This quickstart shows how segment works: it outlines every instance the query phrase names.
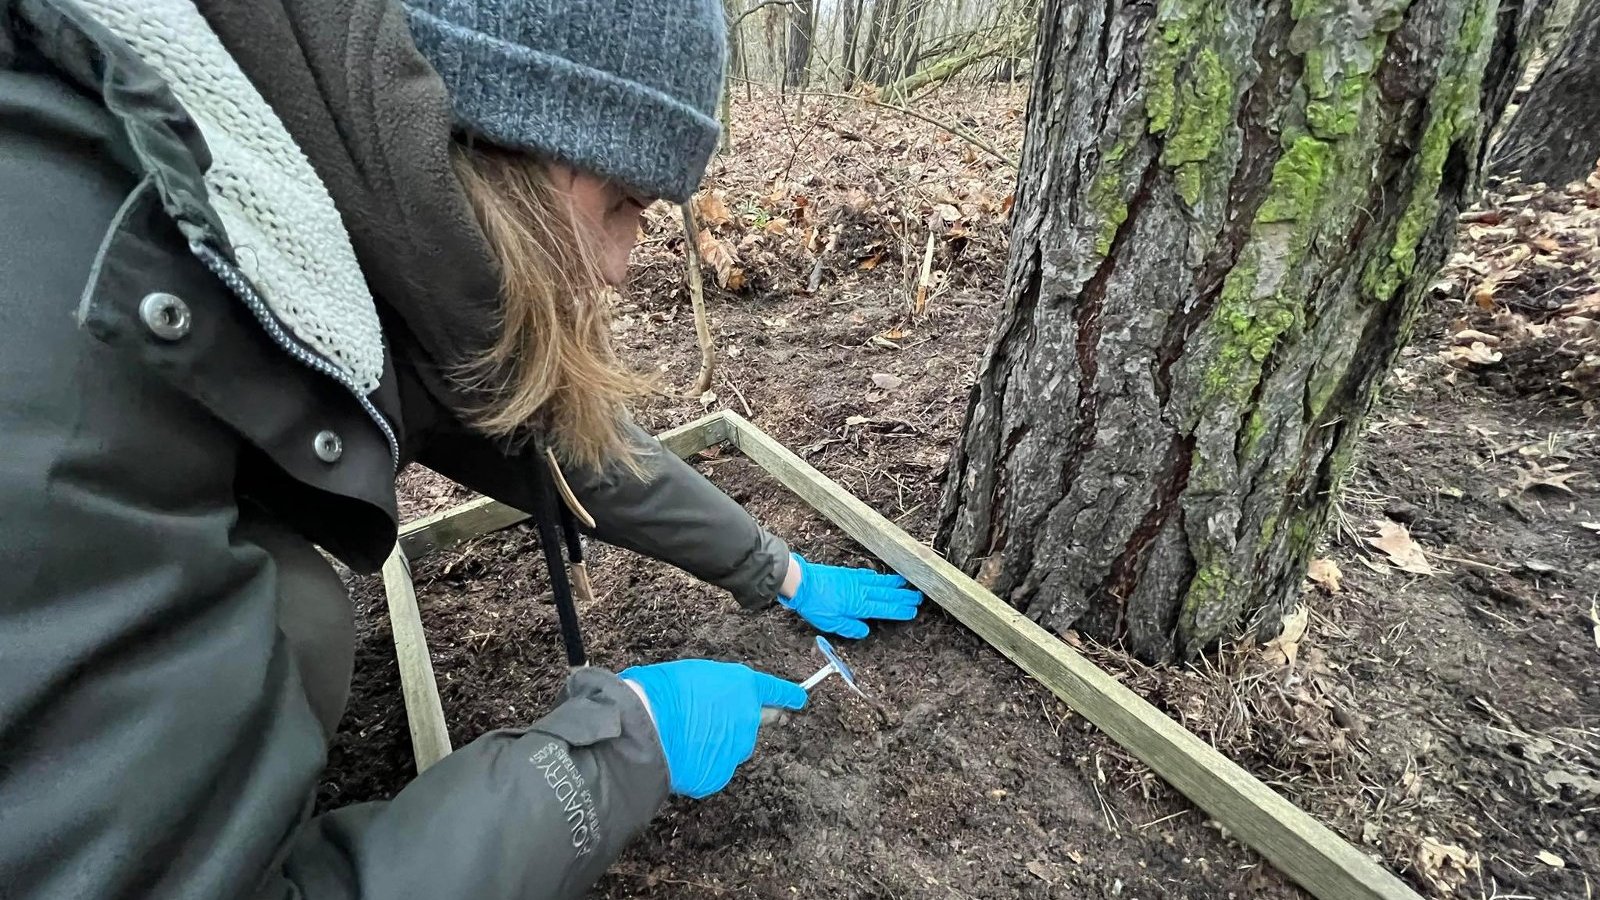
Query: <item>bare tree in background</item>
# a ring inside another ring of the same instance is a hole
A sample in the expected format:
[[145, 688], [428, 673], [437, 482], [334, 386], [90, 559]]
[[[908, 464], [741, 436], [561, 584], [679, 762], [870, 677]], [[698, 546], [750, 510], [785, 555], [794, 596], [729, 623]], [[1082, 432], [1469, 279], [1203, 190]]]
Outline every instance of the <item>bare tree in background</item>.
[[808, 68], [811, 60], [815, 27], [815, 0], [795, 0], [789, 11], [787, 54], [784, 78], [784, 84], [788, 87], [802, 87], [806, 85]]
[[1361, 4], [1268, 0], [1199, 3], [1045, 0], [1012, 231], [1005, 305], [973, 390], [965, 434], [953, 453], [939, 537], [950, 559], [1049, 628], [1080, 630], [1156, 662], [1191, 656], [1219, 639], [1251, 629], [1270, 634], [1295, 597], [1376, 393], [1406, 340], [1430, 281], [1453, 241], [1455, 218], [1475, 198], [1487, 133], [1518, 74], [1517, 0], [1374, 0]]
[[890, 53], [890, 64], [886, 75], [889, 80], [896, 81], [909, 77], [917, 70], [922, 43], [922, 27], [928, 0], [904, 0], [902, 11], [895, 24], [895, 41]]
[[888, 64], [888, 54], [892, 42], [893, 24], [898, 18], [902, 0], [873, 0], [872, 14], [865, 45], [866, 59], [862, 74], [865, 80], [880, 84], [884, 82]]
[[[823, 80], [848, 90], [865, 80], [887, 89], [929, 68], [948, 73], [964, 71], [975, 61], [983, 62], [998, 52], [1022, 55], [1013, 45], [1027, 45], [1037, 0], [875, 0], [724, 0], [730, 28], [731, 73], [746, 80], [768, 81], [788, 89]], [[998, 42], [1001, 35], [1022, 33], [1017, 42]], [[763, 28], [761, 38], [748, 29]], [[937, 83], [949, 74], [923, 82]]]
[[847, 90], [851, 89], [859, 77], [857, 65], [857, 50], [860, 24], [862, 15], [863, 0], [841, 0], [842, 13], [841, 33], [843, 88]]
[[1523, 181], [1562, 184], [1582, 179], [1593, 170], [1600, 155], [1600, 0], [1584, 0], [1555, 51], [1534, 82], [1493, 150], [1492, 165], [1496, 174], [1517, 174]]

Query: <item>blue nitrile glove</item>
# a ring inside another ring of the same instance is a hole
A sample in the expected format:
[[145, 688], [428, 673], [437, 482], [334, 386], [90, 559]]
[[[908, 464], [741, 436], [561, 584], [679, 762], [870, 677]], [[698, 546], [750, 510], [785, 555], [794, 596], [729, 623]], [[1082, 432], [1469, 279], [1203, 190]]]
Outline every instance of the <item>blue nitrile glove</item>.
[[642, 688], [666, 757], [672, 792], [698, 799], [717, 792], [727, 785], [738, 766], [753, 754], [763, 706], [797, 710], [807, 705], [807, 692], [798, 685], [740, 664], [693, 659], [629, 668], [618, 676]]
[[780, 602], [820, 630], [854, 639], [865, 637], [870, 631], [865, 619], [910, 620], [915, 616], [924, 595], [910, 588], [905, 578], [895, 574], [881, 574], [868, 569], [836, 567], [810, 563], [798, 554], [791, 554], [801, 571], [801, 579], [793, 598], [780, 598]]

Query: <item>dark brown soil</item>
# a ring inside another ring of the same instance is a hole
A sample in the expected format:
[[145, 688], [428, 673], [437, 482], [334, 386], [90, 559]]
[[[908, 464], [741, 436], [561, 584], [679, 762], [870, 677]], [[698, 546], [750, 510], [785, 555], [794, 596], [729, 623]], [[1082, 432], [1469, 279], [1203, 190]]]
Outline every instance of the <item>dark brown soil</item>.
[[[604, 897], [1037, 897], [1118, 896], [1216, 897], [1277, 881], [1190, 813], [1159, 821], [1182, 807], [1166, 799], [1153, 805], [1107, 797], [1095, 776], [1098, 756], [1084, 741], [1086, 725], [1010, 664], [935, 609], [910, 625], [889, 627], [843, 648], [874, 703], [863, 703], [834, 683], [817, 691], [811, 708], [768, 731], [756, 756], [723, 794], [701, 802], [674, 801], [595, 892]], [[519, 528], [430, 559], [415, 572], [453, 741], [460, 744], [489, 729], [525, 725], [552, 698], [565, 671], [554, 608], [546, 604], [540, 557], [529, 529]], [[784, 610], [741, 613], [726, 595], [677, 572], [618, 550], [595, 547], [597, 602], [581, 611], [593, 662], [611, 668], [684, 656], [741, 660], [799, 681], [819, 666], [811, 629]], [[411, 760], [379, 587], [368, 579], [355, 591], [368, 631], [355, 700], [332, 767], [348, 774], [324, 800], [339, 803], [390, 794], [404, 784]], [[771, 527], [825, 562], [868, 565], [870, 560], [741, 457], [709, 461], [710, 476]]]
[[[1308, 590], [1309, 626], [1285, 666], [1280, 648], [1229, 647], [1189, 669], [1152, 671], [1102, 648], [1083, 648], [1146, 696], [1432, 896], [1588, 898], [1600, 876], [1600, 617], [1599, 442], [1592, 411], [1552, 392], [1529, 397], [1524, 373], [1511, 380], [1458, 375], [1436, 356], [1460, 312], [1443, 300], [1400, 369], [1371, 432], [1326, 554], [1343, 572], [1339, 591]], [[844, 649], [877, 704], [868, 707], [833, 685], [818, 692], [812, 709], [775, 729], [726, 792], [703, 802], [674, 801], [596, 890], [603, 897], [1295, 897], [1304, 896], [1009, 663], [934, 608], [909, 625], [888, 627]], [[857, 112], [819, 111], [785, 129], [760, 95], [736, 109], [738, 155], [712, 172], [736, 220], [716, 230], [749, 270], [744, 288], [709, 289], [719, 365], [711, 397], [659, 399], [639, 414], [656, 431], [724, 406], [745, 415], [919, 538], [930, 539], [944, 468], [1003, 283], [1005, 170], [926, 129]], [[538, 552], [526, 529], [514, 529], [426, 559], [415, 574], [452, 738], [458, 745], [491, 728], [523, 726], [547, 708], [565, 668]], [[615, 667], [694, 654], [743, 661], [798, 679], [817, 667], [809, 630], [786, 612], [740, 613], [724, 595], [665, 566], [594, 545], [598, 601], [582, 613], [595, 662]], [[362, 579], [353, 590], [362, 625], [355, 689], [321, 798], [326, 806], [391, 795], [409, 778], [412, 762], [380, 587]], [[681, 272], [681, 233], [661, 219], [636, 258], [637, 279], [618, 308], [617, 337], [626, 354], [678, 391], [693, 381], [699, 362]], [[714, 480], [795, 547], [825, 561], [869, 564], [858, 549], [740, 458], [720, 454], [699, 461]], [[997, 94], [953, 104], [948, 116], [1008, 150], [1018, 145], [1021, 96]], [[1406, 524], [1440, 574], [1399, 572], [1368, 540], [1385, 518]], [[911, 316], [929, 213], [943, 203], [959, 208], [959, 234], [939, 233], [927, 312]], [[402, 483], [402, 507], [419, 517], [467, 496], [430, 473], [410, 472]], [[761, 215], [783, 215], [786, 234], [758, 226]], [[841, 129], [874, 142], [871, 151], [838, 136]], [[820, 290], [805, 290], [820, 251]]]

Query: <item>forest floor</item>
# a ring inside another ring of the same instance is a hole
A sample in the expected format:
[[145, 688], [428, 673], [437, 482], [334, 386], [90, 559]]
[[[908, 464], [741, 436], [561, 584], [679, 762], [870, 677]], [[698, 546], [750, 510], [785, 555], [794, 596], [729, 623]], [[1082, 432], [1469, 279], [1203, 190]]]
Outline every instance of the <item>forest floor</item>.
[[[1600, 188], [1493, 195], [1462, 224], [1462, 242], [1374, 419], [1301, 611], [1271, 646], [1226, 646], [1191, 667], [1156, 671], [1065, 634], [1120, 679], [1433, 897], [1592, 898], [1600, 869], [1600, 442], [1595, 404]], [[698, 207], [718, 368], [710, 394], [683, 399], [699, 367], [675, 210], [654, 209], [614, 326], [623, 353], [672, 392], [639, 411], [642, 424], [659, 432], [721, 407], [740, 412], [921, 540], [933, 536], [947, 452], [960, 430], [972, 374], [1002, 300], [1012, 170], [1003, 160], [944, 130], [879, 107], [737, 91], [732, 154], [715, 161]], [[1062, 897], [1292, 898], [1305, 895], [981, 641], [931, 606], [917, 619], [843, 648], [874, 703], [826, 687], [808, 711], [773, 729], [727, 791], [703, 802], [673, 801], [595, 891], [599, 897], [807, 898]], [[523, 725], [546, 709], [565, 673], [555, 616], [531, 533], [516, 527], [425, 558], [414, 571], [452, 740], [459, 745], [490, 729]], [[723, 594], [662, 565], [595, 545], [596, 602], [581, 611], [594, 662], [611, 667], [695, 655], [734, 659], [798, 679], [817, 668], [809, 629], [785, 612], [740, 613]], [[392, 795], [412, 774], [411, 755], [380, 583], [353, 582], [361, 634], [355, 686], [320, 800], [327, 806]], [[711, 451], [696, 464], [779, 536], [822, 562], [871, 564], [865, 553], [737, 454]], [[1013, 158], [1021, 145], [1024, 94], [998, 88], [937, 95], [918, 107]], [[448, 508], [471, 495], [433, 474], [413, 468], [400, 486], [407, 519]]]

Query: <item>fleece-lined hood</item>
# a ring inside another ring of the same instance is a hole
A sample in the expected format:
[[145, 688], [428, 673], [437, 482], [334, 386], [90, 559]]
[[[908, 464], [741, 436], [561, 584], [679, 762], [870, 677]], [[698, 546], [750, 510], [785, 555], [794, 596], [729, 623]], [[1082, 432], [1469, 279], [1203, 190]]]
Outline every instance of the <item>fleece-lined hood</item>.
[[399, 0], [196, 0], [195, 5], [233, 60], [274, 112], [335, 203], [364, 276], [384, 315], [386, 330], [404, 329], [426, 357], [415, 361], [432, 391], [451, 406], [463, 406], [448, 373], [474, 360], [491, 345], [499, 317], [497, 269], [450, 159], [453, 113], [443, 82], [416, 48]]
[[202, 175], [209, 205], [226, 233], [237, 266], [270, 314], [265, 319], [289, 331], [296, 346], [306, 348], [330, 366], [362, 398], [375, 392], [384, 373], [384, 346], [377, 312], [339, 215], [328, 192], [274, 112], [225, 49], [190, 0], [76, 0], [95, 21], [117, 36], [162, 79], [201, 133], [211, 158]]

